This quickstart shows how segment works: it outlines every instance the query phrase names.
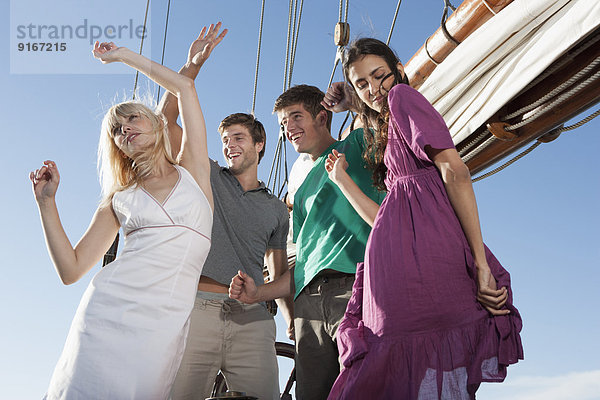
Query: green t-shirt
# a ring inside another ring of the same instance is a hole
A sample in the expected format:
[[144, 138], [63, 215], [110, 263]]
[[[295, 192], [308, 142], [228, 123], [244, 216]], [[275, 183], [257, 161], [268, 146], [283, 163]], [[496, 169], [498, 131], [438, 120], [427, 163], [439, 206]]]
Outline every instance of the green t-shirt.
[[356, 129], [350, 133], [346, 139], [333, 143], [314, 163], [313, 167], [294, 196], [293, 221], [293, 234], [297, 249], [297, 256], [294, 277], [297, 297], [304, 287], [322, 270], [330, 269], [346, 273], [356, 273], [356, 263], [363, 262], [366, 244], [371, 228], [357, 213], [337, 186], [329, 178], [324, 165], [327, 157], [333, 149], [345, 154], [349, 166], [347, 170], [348, 174], [367, 196], [379, 204], [383, 201], [385, 193], [374, 189], [371, 170], [367, 169], [362, 158], [364, 146], [363, 129]]

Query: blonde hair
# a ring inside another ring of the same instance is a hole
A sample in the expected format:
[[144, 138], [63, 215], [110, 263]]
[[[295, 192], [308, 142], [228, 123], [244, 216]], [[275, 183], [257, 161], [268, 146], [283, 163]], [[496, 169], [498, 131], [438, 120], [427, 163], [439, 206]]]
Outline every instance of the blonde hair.
[[[161, 114], [156, 114], [144, 104], [132, 101], [127, 101], [112, 106], [103, 118], [102, 127], [98, 149], [98, 170], [102, 191], [101, 207], [109, 205], [115, 193], [140, 184], [144, 178], [149, 177], [158, 161], [164, 156], [171, 164], [177, 164], [171, 154], [171, 148], [167, 130], [166, 118]], [[115, 132], [120, 129], [122, 120], [134, 115], [146, 116], [151, 123], [152, 131], [155, 135], [154, 145], [135, 155], [133, 159], [125, 155], [117, 146], [114, 140]]]

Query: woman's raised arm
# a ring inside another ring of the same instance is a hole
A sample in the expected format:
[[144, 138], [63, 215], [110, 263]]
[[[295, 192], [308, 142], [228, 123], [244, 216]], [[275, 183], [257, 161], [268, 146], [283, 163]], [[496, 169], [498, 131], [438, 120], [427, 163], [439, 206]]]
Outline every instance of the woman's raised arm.
[[[215, 47], [223, 40], [229, 30], [225, 29], [219, 33], [221, 26], [221, 21], [216, 24], [212, 24], [208, 27], [203, 27], [199, 35], [191, 44], [188, 53], [187, 61], [180, 70], [179, 74], [186, 76], [193, 80], [195, 80], [201, 68], [205, 62], [210, 56]], [[166, 91], [159, 103], [157, 109], [167, 118], [169, 133], [169, 137], [173, 154], [173, 158], [178, 159], [181, 150], [182, 136], [182, 128], [178, 125], [177, 120], [179, 113], [178, 98], [168, 91]]]
[[212, 193], [210, 183], [210, 165], [208, 157], [206, 131], [205, 123], [193, 80], [128, 49], [123, 47], [119, 47], [113, 43], [101, 43], [96, 42], [93, 51], [94, 56], [105, 64], [117, 61], [122, 62], [128, 65], [142, 73], [164, 88], [178, 97], [178, 104], [181, 115], [183, 131], [180, 164], [190, 172], [200, 186], [212, 205]]

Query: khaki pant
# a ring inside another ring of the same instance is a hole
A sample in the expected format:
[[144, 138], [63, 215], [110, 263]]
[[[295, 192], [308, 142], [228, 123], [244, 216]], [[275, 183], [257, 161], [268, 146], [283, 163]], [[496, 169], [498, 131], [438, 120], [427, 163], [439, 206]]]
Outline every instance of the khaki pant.
[[316, 276], [306, 288], [299, 294], [294, 303], [296, 346], [296, 398], [300, 400], [322, 400], [326, 399], [335, 380], [340, 372], [339, 355], [335, 338], [337, 329], [344, 315], [347, 304], [351, 296], [355, 276], [351, 274], [345, 274], [325, 271]]
[[274, 344], [276, 335], [276, 331], [274, 319], [261, 304], [248, 305], [229, 299], [208, 300], [197, 297], [191, 319], [191, 324], [184, 356], [172, 392], [172, 400], [182, 400], [186, 399], [203, 400], [210, 396], [215, 378], [219, 370], [224, 374], [229, 390], [246, 392], [247, 396], [254, 396], [262, 400], [279, 399], [278, 368]]

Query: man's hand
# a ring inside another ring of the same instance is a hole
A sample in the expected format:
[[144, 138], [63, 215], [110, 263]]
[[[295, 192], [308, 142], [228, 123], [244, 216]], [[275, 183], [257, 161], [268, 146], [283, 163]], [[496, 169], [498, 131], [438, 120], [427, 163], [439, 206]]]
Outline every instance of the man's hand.
[[259, 301], [258, 296], [258, 289], [253, 279], [249, 275], [239, 270], [237, 275], [233, 277], [229, 289], [229, 297], [237, 300], [244, 303], [251, 304], [257, 303]]
[[211, 24], [207, 30], [206, 26], [203, 27], [198, 37], [190, 46], [188, 54], [188, 64], [200, 68], [209, 57], [213, 49], [220, 43], [227, 33], [228, 29], [224, 29], [219, 35], [219, 31], [221, 27], [221, 22], [219, 22], [215, 25]]

